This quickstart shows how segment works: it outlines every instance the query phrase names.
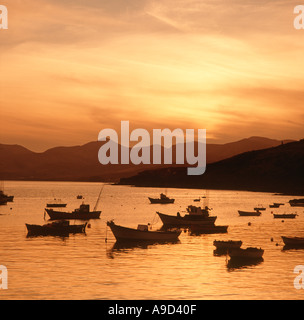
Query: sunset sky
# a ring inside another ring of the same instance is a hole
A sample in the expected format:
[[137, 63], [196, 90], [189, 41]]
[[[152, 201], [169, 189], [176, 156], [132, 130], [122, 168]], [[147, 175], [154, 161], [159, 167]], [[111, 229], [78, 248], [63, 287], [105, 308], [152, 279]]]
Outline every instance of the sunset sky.
[[0, 0], [8, 8], [8, 30], [0, 30], [1, 49], [0, 54], [0, 106], [1, 120], [0, 143], [20, 144], [34, 151], [42, 151], [58, 145], [78, 145], [97, 139], [99, 131], [106, 128], [120, 129], [120, 120], [129, 120], [131, 128], [155, 129], [160, 128], [206, 128], [208, 142], [225, 143], [252, 136], [261, 136], [278, 139], [299, 139], [304, 137], [304, 30], [296, 30], [293, 25], [295, 5], [304, 4], [299, 0], [94, 0]]

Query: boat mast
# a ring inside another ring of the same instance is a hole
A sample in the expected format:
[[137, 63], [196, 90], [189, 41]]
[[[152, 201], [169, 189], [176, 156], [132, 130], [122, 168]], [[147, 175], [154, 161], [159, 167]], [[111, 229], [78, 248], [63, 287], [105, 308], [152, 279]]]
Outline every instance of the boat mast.
[[103, 185], [101, 189], [98, 197], [93, 211], [96, 211], [100, 198], [102, 191], [105, 185]]

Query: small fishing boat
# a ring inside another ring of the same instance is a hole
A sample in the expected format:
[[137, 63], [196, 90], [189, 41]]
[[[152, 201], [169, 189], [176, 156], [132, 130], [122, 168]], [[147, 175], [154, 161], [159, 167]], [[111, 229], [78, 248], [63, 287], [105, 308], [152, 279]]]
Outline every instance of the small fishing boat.
[[13, 202], [14, 196], [10, 196], [4, 193], [3, 190], [0, 190], [0, 201], [9, 202]]
[[149, 230], [148, 225], [138, 225], [137, 229], [116, 225], [113, 220], [107, 222], [107, 226], [109, 226], [117, 241], [152, 241], [156, 242], [161, 241], [177, 241], [180, 234], [181, 234], [181, 230], [161, 231], [153, 231]]
[[48, 203], [47, 202], [46, 207], [50, 208], [55, 207], [66, 207], [67, 205], [66, 203], [62, 203], [60, 199], [56, 200], [58, 199], [54, 199], [54, 202], [50, 203]]
[[223, 250], [227, 250], [231, 249], [240, 248], [242, 244], [242, 241], [236, 241], [230, 240], [226, 241], [214, 240], [213, 245], [218, 249]]
[[241, 259], [258, 259], [262, 258], [264, 251], [264, 250], [260, 248], [260, 249], [252, 247], [245, 248], [247, 249], [237, 248], [231, 249], [228, 253], [230, 257], [236, 259], [236, 258]]
[[295, 207], [304, 207], [304, 199], [294, 199], [289, 201], [290, 206]]
[[259, 211], [252, 211], [254, 212], [244, 211], [238, 210], [239, 215], [242, 216], [260, 216], [261, 214], [261, 212]]
[[273, 214], [273, 217], [276, 218], [292, 219], [293, 219], [297, 216], [296, 212], [295, 214], [291, 213], [293, 214], [289, 214], [283, 213], [285, 214]]
[[267, 209], [261, 205], [259, 205], [253, 209], [256, 211], [264, 211]]
[[167, 204], [174, 203], [175, 199], [170, 198], [165, 195], [166, 194], [161, 193], [160, 196], [160, 198], [154, 198], [148, 197], [149, 201], [150, 199], [151, 204]]
[[187, 227], [195, 225], [213, 225], [215, 221], [218, 218], [215, 216], [209, 216], [208, 210], [202, 209], [200, 207], [190, 206], [187, 209], [188, 213], [190, 213], [183, 216], [181, 216], [179, 212], [176, 215], [176, 216], [164, 214], [159, 212], [156, 212], [165, 226], [180, 227]]
[[268, 208], [279, 208], [280, 206], [280, 204], [273, 204], [268, 206], [270, 207]]
[[51, 208], [50, 209], [46, 208], [45, 211], [49, 216], [51, 220], [66, 219], [77, 219], [84, 220], [95, 219], [99, 219], [100, 217], [101, 211], [90, 211], [90, 205], [86, 204], [81, 204], [80, 207], [71, 212], [69, 212], [57, 211]]
[[82, 203], [79, 208], [76, 209], [71, 212], [57, 211], [52, 208], [46, 208], [45, 211], [49, 216], [51, 220], [70, 219], [88, 220], [91, 219], [99, 219], [100, 217], [101, 211], [97, 211], [97, 207], [99, 202], [104, 185], [103, 185], [98, 196], [95, 206], [93, 210], [94, 211], [90, 211], [90, 206], [91, 205]]
[[7, 205], [7, 200], [1, 199], [0, 200], [0, 205]]
[[200, 200], [200, 196], [199, 198], [192, 200], [195, 202], [200, 202], [201, 198]]
[[198, 225], [193, 225], [189, 226], [190, 233], [195, 235], [206, 234], [226, 233], [227, 233], [228, 228], [227, 224], [226, 226], [220, 226], [212, 224], [210, 225], [204, 224], [206, 225], [202, 225], [196, 224]]
[[282, 239], [285, 245], [287, 246], [300, 247], [304, 247], [304, 237], [290, 237], [282, 236]]
[[84, 233], [87, 225], [87, 223], [79, 225], [73, 225], [68, 221], [57, 221], [55, 222], [49, 223], [44, 225], [26, 224], [26, 226], [28, 231], [28, 235], [68, 235], [71, 233]]
[[83, 196], [81, 195], [77, 195], [77, 197], [75, 198], [79, 199], [83, 199]]

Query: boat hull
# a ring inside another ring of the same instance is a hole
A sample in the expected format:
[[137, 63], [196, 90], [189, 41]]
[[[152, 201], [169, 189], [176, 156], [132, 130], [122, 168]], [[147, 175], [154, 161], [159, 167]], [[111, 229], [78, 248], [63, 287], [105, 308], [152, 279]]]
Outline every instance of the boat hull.
[[213, 244], [217, 249], [222, 250], [237, 249], [241, 247], [242, 243], [242, 241], [220, 241], [214, 240]]
[[190, 228], [191, 234], [197, 235], [204, 234], [210, 234], [223, 233], [227, 233], [228, 227], [229, 226], [225, 226], [207, 225], [193, 225], [188, 228]]
[[26, 226], [28, 231], [28, 235], [68, 235], [72, 233], [84, 233], [87, 223], [80, 225], [57, 225], [59, 226], [46, 225], [40, 226], [42, 225], [26, 224]]
[[242, 216], [260, 216], [261, 214], [261, 212], [257, 211], [252, 212], [242, 211], [238, 210], [239, 215]]
[[298, 247], [296, 246], [303, 247], [304, 247], [304, 238], [302, 237], [290, 237], [282, 236], [282, 239], [285, 245], [288, 246], [293, 246]]
[[65, 207], [66, 207], [67, 204], [59, 204], [53, 203], [55, 204], [47, 204], [46, 207], [49, 208]]
[[273, 214], [274, 218], [279, 218], [290, 219], [294, 219], [297, 215], [298, 214]]
[[304, 207], [304, 203], [290, 203], [290, 206], [295, 207]]
[[107, 222], [108, 227], [109, 226], [117, 241], [151, 241], [155, 242], [162, 241], [177, 241], [181, 231], [146, 231], [120, 226], [113, 223], [115, 222]]
[[243, 249], [239, 248], [237, 249], [233, 249], [229, 251], [229, 254], [230, 258], [235, 259], [261, 259], [263, 255], [264, 251], [265, 250], [255, 248], [251, 248]]
[[99, 219], [100, 217], [101, 211], [83, 212], [79, 211], [75, 212], [70, 212], [56, 211], [52, 209], [45, 209], [51, 220], [70, 219], [86, 220], [93, 219]]
[[201, 217], [200, 215], [187, 215], [183, 217], [179, 216], [174, 216], [168, 215], [158, 212], [157, 213], [158, 215], [165, 226], [169, 226], [176, 227], [174, 226], [181, 227], [190, 227], [195, 225], [199, 226], [208, 225], [213, 225], [217, 217], [216, 216], [206, 217], [205, 216]]

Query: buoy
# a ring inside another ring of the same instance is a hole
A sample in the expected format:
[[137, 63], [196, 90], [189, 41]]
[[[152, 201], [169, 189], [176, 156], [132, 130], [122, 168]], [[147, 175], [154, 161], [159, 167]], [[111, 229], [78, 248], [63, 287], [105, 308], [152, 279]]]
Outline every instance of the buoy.
[[248, 222], [248, 226], [251, 226], [251, 222]]
[[273, 242], [273, 238], [271, 238], [271, 242]]
[[91, 228], [91, 224], [90, 223], [86, 226], [89, 228]]

